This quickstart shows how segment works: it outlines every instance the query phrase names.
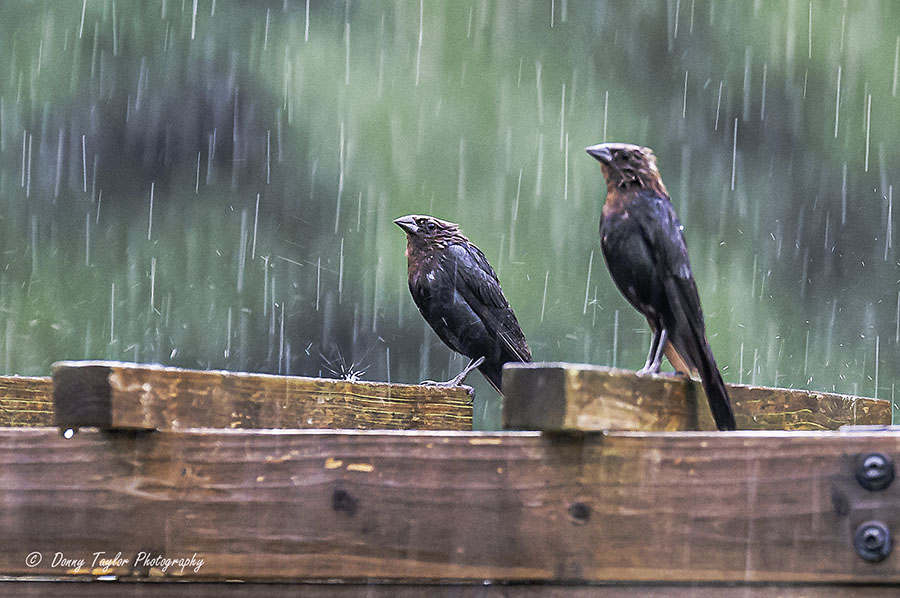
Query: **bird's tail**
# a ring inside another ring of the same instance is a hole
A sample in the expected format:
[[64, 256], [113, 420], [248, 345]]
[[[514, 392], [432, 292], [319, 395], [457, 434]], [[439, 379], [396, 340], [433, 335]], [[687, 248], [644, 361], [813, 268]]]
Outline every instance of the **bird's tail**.
[[736, 424], [729, 400], [727, 391], [706, 336], [702, 313], [699, 307], [699, 299], [693, 281], [677, 284], [674, 278], [667, 286], [667, 294], [671, 302], [673, 315], [669, 329], [670, 340], [676, 351], [682, 354], [698, 372], [714, 419], [718, 430], [736, 430]]
[[494, 361], [484, 361], [478, 368], [487, 381], [491, 384], [498, 393], [502, 394], [502, 364]]
[[726, 388], [708, 343], [705, 338], [697, 339], [701, 344], [699, 358], [696, 363], [701, 378], [701, 382], [708, 400], [710, 408], [718, 430], [736, 430], [736, 424]]
[[532, 362], [531, 355], [528, 353], [527, 358], [509, 359], [505, 361], [484, 361], [478, 368], [485, 378], [494, 388], [498, 393], [502, 395], [502, 368], [504, 363], [513, 362]]

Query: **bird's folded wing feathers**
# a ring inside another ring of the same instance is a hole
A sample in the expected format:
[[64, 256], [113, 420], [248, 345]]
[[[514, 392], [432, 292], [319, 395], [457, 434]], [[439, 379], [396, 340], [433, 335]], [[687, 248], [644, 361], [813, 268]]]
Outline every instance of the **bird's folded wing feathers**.
[[531, 354], [514, 314], [503, 294], [496, 274], [481, 250], [471, 244], [465, 245], [453, 244], [448, 247], [448, 252], [457, 263], [455, 278], [456, 289], [486, 326], [500, 338], [509, 351], [523, 361], [531, 361]]
[[[642, 233], [651, 250], [659, 272], [664, 272], [670, 275], [661, 276], [673, 315], [682, 314], [680, 320], [689, 324], [691, 329], [690, 333], [699, 347], [706, 343], [702, 313], [699, 295], [691, 269], [681, 226], [668, 200], [661, 200], [654, 207], [655, 213], [655, 226], [642, 226]], [[694, 361], [698, 359], [698, 355], [685, 356]]]

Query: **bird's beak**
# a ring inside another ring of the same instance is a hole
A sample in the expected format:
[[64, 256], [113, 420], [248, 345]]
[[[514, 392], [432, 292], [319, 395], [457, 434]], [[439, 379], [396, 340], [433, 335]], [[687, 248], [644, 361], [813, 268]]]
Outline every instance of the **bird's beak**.
[[585, 151], [604, 165], [609, 165], [612, 160], [612, 154], [606, 143], [605, 145], [601, 143], [586, 148]]
[[414, 219], [412, 215], [406, 216], [395, 219], [393, 222], [401, 228], [408, 234], [415, 234], [418, 232], [419, 228]]

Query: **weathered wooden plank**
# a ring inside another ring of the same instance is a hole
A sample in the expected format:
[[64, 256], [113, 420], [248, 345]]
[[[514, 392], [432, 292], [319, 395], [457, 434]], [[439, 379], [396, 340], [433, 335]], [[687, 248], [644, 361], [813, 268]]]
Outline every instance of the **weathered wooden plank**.
[[0, 376], [0, 426], [53, 426], [53, 421], [52, 383], [50, 377], [34, 377]]
[[[201, 430], [131, 434], [84, 431], [68, 441], [49, 428], [0, 429], [0, 572], [10, 575], [58, 575], [80, 573], [201, 579], [502, 580], [559, 582], [774, 583], [900, 583], [900, 554], [896, 550], [880, 563], [865, 562], [856, 555], [851, 538], [863, 521], [882, 520], [893, 531], [900, 529], [900, 482], [876, 492], [863, 489], [855, 478], [858, 455], [876, 450], [894, 459], [900, 454], [900, 432], [802, 432], [541, 434], [533, 432], [406, 432], [243, 430]], [[91, 560], [96, 552], [127, 559], [104, 570]], [[195, 564], [164, 566], [165, 559], [193, 559]], [[31, 552], [40, 555], [40, 563], [25, 564]], [[57, 553], [70, 561], [53, 565]]]
[[[598, 430], [605, 429], [659, 431], [716, 430], [701, 384], [686, 377], [668, 375], [638, 376], [632, 371], [580, 364], [558, 363], [515, 364], [504, 367], [504, 426], [509, 429], [552, 430]], [[845, 425], [890, 425], [891, 407], [888, 401], [815, 391], [727, 384], [738, 427], [744, 430], [833, 430]]]
[[152, 598], [163, 596], [178, 598], [275, 598], [286, 597], [349, 598], [653, 598], [896, 598], [898, 590], [896, 586], [844, 584], [836, 585], [682, 584], [596, 585], [572, 585], [473, 583], [410, 583], [356, 582], [346, 583], [176, 582], [96, 581], [92, 582], [70, 581], [0, 581], [0, 597], [33, 598], [56, 598], [63, 595], [72, 598]]
[[200, 427], [234, 428], [429, 429], [472, 430], [472, 388], [410, 385], [218, 371], [206, 371], [114, 362], [58, 362], [52, 368], [57, 426], [66, 428], [93, 427], [108, 429], [182, 429]]

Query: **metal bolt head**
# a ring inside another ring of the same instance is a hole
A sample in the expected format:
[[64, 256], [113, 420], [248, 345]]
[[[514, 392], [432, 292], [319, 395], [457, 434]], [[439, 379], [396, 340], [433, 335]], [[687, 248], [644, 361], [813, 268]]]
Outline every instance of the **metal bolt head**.
[[863, 523], [857, 528], [853, 538], [854, 546], [859, 557], [868, 562], [880, 562], [887, 558], [892, 550], [892, 541], [890, 531], [883, 522], [874, 520]]
[[894, 466], [891, 458], [881, 453], [875, 452], [861, 455], [857, 459], [855, 476], [859, 484], [864, 488], [871, 491], [876, 491], [885, 489], [893, 482], [895, 475]]

